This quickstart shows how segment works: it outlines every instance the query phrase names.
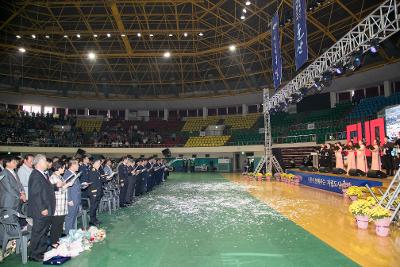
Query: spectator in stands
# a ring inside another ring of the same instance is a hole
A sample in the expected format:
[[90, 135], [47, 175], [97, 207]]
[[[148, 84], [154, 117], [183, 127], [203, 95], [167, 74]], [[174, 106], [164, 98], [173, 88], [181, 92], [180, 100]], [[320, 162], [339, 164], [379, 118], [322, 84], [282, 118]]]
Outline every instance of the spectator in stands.
[[29, 197], [29, 188], [28, 190], [29, 178], [31, 173], [33, 169], [32, 167], [33, 155], [31, 154], [26, 154], [23, 159], [23, 163], [21, 167], [18, 169], [18, 173], [17, 173], [22, 185], [23, 185], [27, 200]]
[[[30, 258], [34, 261], [42, 261], [47, 248], [47, 237], [51, 223], [51, 219], [54, 213], [56, 204], [55, 195], [55, 187], [50, 183], [48, 175], [45, 172], [47, 168], [46, 156], [39, 154], [34, 157], [33, 162], [34, 169], [29, 178], [29, 189], [30, 195], [28, 209], [28, 214], [33, 220], [33, 225], [30, 244], [31, 252]], [[59, 182], [55, 185], [60, 188], [63, 184]]]

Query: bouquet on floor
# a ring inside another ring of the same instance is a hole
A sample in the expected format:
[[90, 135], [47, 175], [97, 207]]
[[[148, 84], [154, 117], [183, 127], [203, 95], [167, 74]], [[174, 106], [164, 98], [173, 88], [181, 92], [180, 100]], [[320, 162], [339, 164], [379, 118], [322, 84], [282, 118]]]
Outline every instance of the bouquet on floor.
[[103, 229], [99, 229], [93, 226], [86, 231], [81, 229], [75, 230], [70, 230], [68, 236], [61, 238], [59, 242], [59, 246], [45, 253], [44, 257], [44, 261], [51, 259], [58, 256], [65, 257], [72, 257], [72, 258], [77, 256], [84, 251], [90, 250], [92, 248], [93, 244], [104, 240], [106, 236], [106, 231]]
[[349, 206], [349, 212], [356, 216], [362, 216], [369, 215], [371, 209], [373, 205], [372, 203], [367, 200], [363, 199], [359, 199], [355, 201]]
[[4, 253], [0, 253], [0, 262], [1, 262], [7, 257], [10, 255], [15, 253], [16, 251], [16, 240], [12, 240], [7, 243], [4, 255], [2, 254]]
[[351, 196], [362, 197], [363, 195], [363, 191], [361, 187], [355, 186], [351, 186], [347, 189], [346, 194], [347, 196]]
[[377, 220], [391, 217], [391, 213], [390, 210], [379, 205], [377, 205], [369, 210], [368, 215], [372, 220]]

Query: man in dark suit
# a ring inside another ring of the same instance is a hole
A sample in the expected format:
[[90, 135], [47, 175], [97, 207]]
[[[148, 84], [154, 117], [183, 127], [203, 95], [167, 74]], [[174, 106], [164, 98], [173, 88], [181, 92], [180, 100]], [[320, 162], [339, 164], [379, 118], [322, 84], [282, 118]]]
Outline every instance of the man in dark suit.
[[392, 154], [393, 146], [394, 148], [393, 143], [389, 142], [389, 140], [388, 136], [385, 136], [384, 141], [384, 145], [383, 143], [382, 148], [383, 154], [381, 158], [382, 160], [382, 164], [386, 171], [387, 176], [391, 176], [394, 175], [393, 157]]
[[118, 166], [118, 172], [120, 191], [120, 207], [126, 207], [126, 195], [128, 184], [127, 185], [128, 173], [128, 165], [127, 167], [128, 161], [128, 157], [124, 156]]
[[29, 178], [29, 184], [28, 184], [30, 195], [28, 209], [28, 214], [33, 220], [30, 248], [30, 259], [36, 261], [42, 261], [47, 248], [47, 237], [51, 222], [51, 217], [54, 214], [56, 202], [54, 190], [55, 190], [55, 186], [60, 187], [62, 186], [62, 181], [53, 186], [50, 182], [49, 178], [45, 172], [47, 168], [47, 161], [45, 155], [39, 154], [33, 158], [33, 164], [35, 168], [32, 172]]

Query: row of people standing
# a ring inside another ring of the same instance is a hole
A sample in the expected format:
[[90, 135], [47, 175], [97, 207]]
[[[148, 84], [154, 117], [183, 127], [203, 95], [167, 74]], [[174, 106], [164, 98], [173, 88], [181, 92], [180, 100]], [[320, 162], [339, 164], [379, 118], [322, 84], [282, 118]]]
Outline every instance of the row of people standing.
[[[389, 142], [389, 138], [385, 136], [383, 145], [380, 144], [379, 140], [375, 139], [373, 140], [373, 144], [367, 146], [363, 140], [359, 140], [357, 144], [355, 144], [350, 140], [347, 145], [343, 146], [339, 143], [335, 143], [334, 150], [336, 161], [336, 168], [344, 169], [344, 165], [343, 156], [345, 152], [347, 156], [347, 173], [352, 169], [358, 169], [366, 173], [370, 170], [382, 171], [382, 167], [386, 170], [386, 174], [390, 176], [394, 174], [394, 168], [392, 151], [393, 149], [393, 144]], [[371, 163], [369, 169], [368, 161], [366, 155], [367, 150], [371, 151]]]
[[[157, 184], [166, 179], [168, 171], [164, 161], [152, 159], [140, 159], [135, 161], [130, 157], [125, 157], [120, 161], [128, 178], [125, 184], [123, 178], [118, 179], [113, 170], [113, 161], [100, 156], [90, 158], [89, 155], [78, 155], [72, 159], [66, 157], [49, 159], [40, 154], [35, 156], [30, 155], [24, 156], [24, 165], [28, 160], [31, 164], [30, 176], [24, 178], [28, 184], [26, 190], [18, 175], [17, 167], [20, 163], [20, 158], [11, 155], [3, 161], [4, 167], [0, 174], [0, 208], [8, 208], [20, 212], [23, 205], [27, 205], [28, 215], [32, 220], [30, 251], [30, 259], [36, 261], [41, 261], [48, 248], [48, 237], [50, 233], [50, 245], [57, 248], [59, 239], [63, 234], [67, 235], [71, 229], [74, 229], [77, 216], [82, 206], [82, 198], [88, 198], [90, 203], [90, 225], [100, 225], [97, 216], [97, 209], [103, 194], [103, 186], [107, 183], [119, 184], [121, 192], [126, 194], [119, 199], [125, 199], [122, 203], [123, 207], [132, 202], [134, 194], [138, 195], [150, 190]], [[27, 221], [23, 219], [18, 221], [21, 227], [27, 230]]]
[[166, 165], [166, 161], [160, 159], [150, 158], [142, 158], [134, 160], [132, 157], [127, 156], [123, 157], [117, 168], [118, 172], [118, 178], [120, 189], [120, 206], [125, 207], [131, 204], [135, 196], [139, 196], [152, 190], [156, 186], [167, 179], [169, 174], [169, 170]]

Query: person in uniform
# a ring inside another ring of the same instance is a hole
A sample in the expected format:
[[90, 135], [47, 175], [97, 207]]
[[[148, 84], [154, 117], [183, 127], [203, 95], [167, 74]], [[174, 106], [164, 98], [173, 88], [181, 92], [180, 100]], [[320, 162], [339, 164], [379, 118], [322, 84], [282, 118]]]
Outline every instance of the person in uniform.
[[142, 174], [143, 166], [143, 159], [138, 159], [136, 162], [135, 174], [136, 178], [136, 185], [135, 196], [139, 196], [142, 192], [141, 190], [142, 188], [142, 180], [143, 172]]
[[94, 157], [92, 167], [88, 175], [88, 183], [90, 183], [88, 189], [88, 193], [90, 201], [90, 220], [89, 225], [99, 226], [100, 222], [97, 218], [97, 209], [99, 205], [101, 199], [103, 195], [103, 183], [107, 182], [107, 179], [100, 173], [101, 159], [100, 157]]
[[126, 182], [127, 180], [126, 191], [126, 196], [125, 203], [129, 205], [130, 204], [132, 204], [132, 200], [134, 189], [134, 182], [135, 184], [133, 172], [135, 163], [133, 158], [132, 157], [128, 157], [127, 168], [127, 177]]
[[[90, 159], [89, 155], [82, 155], [82, 157], [80, 161], [78, 172], [81, 173], [80, 178], [83, 181], [87, 181], [90, 168]], [[88, 196], [86, 188], [85, 190], [82, 190], [82, 198], [87, 198]]]
[[128, 160], [127, 156], [124, 156], [121, 160], [121, 161], [118, 167], [118, 172], [120, 191], [120, 199], [119, 197], [120, 203], [120, 207], [126, 207], [126, 202], [125, 204], [126, 198], [127, 185], [128, 173], [127, 166]]

